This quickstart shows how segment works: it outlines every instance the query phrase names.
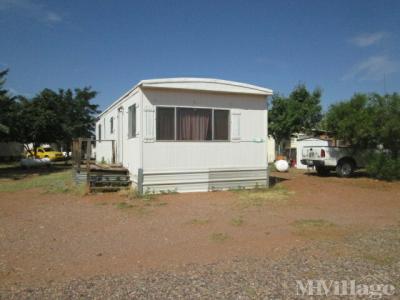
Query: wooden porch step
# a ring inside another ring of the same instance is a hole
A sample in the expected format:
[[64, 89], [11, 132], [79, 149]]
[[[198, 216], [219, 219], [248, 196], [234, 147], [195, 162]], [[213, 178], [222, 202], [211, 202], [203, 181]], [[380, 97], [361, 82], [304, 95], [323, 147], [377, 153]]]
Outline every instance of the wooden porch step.
[[90, 192], [103, 191], [116, 192], [114, 191], [126, 190], [130, 189], [130, 186], [93, 186], [91, 187], [90, 188]]

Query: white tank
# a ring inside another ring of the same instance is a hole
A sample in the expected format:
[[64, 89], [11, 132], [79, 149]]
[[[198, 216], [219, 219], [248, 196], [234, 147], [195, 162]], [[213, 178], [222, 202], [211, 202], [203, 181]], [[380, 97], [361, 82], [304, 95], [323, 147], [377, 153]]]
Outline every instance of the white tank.
[[275, 162], [275, 166], [277, 170], [277, 171], [282, 172], [287, 172], [289, 168], [289, 165], [287, 161], [285, 160], [279, 160]]

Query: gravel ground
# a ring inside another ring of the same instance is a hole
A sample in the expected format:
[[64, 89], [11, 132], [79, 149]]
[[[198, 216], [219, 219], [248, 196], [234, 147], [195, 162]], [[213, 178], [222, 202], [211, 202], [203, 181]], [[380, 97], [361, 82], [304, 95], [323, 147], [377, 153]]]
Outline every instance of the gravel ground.
[[[16, 286], [1, 292], [0, 299], [124, 299], [128, 298], [147, 299], [205, 298], [222, 299], [298, 299], [302, 297], [297, 294], [296, 280], [354, 280], [358, 283], [369, 284], [391, 284], [397, 289], [396, 294], [390, 297], [381, 298], [399, 299], [400, 285], [400, 227], [392, 227], [363, 235], [359, 234], [340, 242], [324, 241], [315, 241], [304, 247], [295, 249], [279, 259], [248, 259], [242, 258], [223, 263], [203, 265], [188, 265], [175, 271], [152, 271], [109, 277], [95, 277], [88, 279], [78, 279], [68, 282], [50, 283], [46, 286], [33, 288]], [[342, 297], [330, 295], [328, 299], [344, 299]], [[365, 295], [356, 299], [373, 298]], [[377, 293], [374, 298], [379, 298]]]

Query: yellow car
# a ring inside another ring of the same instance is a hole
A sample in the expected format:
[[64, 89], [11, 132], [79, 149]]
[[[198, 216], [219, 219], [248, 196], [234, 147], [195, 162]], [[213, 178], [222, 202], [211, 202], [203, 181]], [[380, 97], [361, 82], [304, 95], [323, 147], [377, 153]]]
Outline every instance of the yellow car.
[[54, 150], [50, 147], [38, 147], [36, 157], [39, 158], [49, 158], [51, 161], [62, 160], [64, 159], [64, 156], [62, 152], [56, 151]]

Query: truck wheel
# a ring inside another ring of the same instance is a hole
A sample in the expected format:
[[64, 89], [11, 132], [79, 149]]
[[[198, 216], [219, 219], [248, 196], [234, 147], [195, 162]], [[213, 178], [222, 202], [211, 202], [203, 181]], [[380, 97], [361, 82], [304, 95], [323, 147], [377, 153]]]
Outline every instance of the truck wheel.
[[316, 170], [318, 175], [321, 176], [325, 176], [329, 175], [330, 171], [330, 170], [324, 167], [320, 166], [316, 166]]
[[349, 160], [345, 160], [339, 162], [336, 168], [336, 171], [339, 177], [342, 177], [346, 178], [351, 177], [352, 173], [353, 174], [355, 167], [353, 162]]

